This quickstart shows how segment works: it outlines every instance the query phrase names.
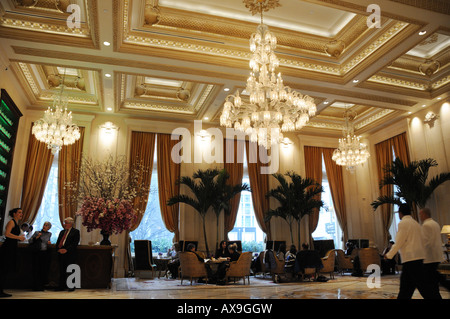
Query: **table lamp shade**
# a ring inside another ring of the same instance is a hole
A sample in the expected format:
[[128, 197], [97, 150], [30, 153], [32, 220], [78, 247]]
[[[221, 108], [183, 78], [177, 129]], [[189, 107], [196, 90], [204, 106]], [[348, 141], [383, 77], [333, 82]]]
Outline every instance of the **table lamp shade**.
[[442, 227], [441, 234], [450, 234], [450, 225], [445, 225]]

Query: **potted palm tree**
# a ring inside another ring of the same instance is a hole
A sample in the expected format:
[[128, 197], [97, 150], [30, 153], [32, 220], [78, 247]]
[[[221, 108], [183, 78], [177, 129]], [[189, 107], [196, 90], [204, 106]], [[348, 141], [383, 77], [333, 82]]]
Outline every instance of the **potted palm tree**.
[[213, 210], [216, 215], [216, 246], [218, 246], [219, 240], [219, 219], [223, 210], [226, 215], [230, 214], [231, 209], [230, 204], [231, 199], [238, 194], [243, 191], [250, 191], [249, 185], [245, 183], [244, 184], [240, 183], [235, 185], [231, 185], [227, 182], [230, 176], [228, 172], [224, 169], [219, 172], [219, 173], [214, 181], [214, 189], [213, 191], [216, 195], [216, 200], [213, 202], [212, 207]]
[[442, 173], [433, 177], [427, 182], [430, 168], [438, 166], [438, 163], [433, 159], [429, 158], [417, 161], [413, 161], [405, 165], [398, 157], [390, 164], [386, 165], [384, 178], [380, 182], [380, 188], [386, 185], [393, 185], [397, 186], [397, 191], [392, 195], [379, 196], [371, 205], [375, 211], [380, 205], [387, 204], [392, 204], [399, 205], [405, 202], [412, 206], [419, 206], [419, 209], [424, 208], [428, 200], [437, 187], [450, 179], [450, 172]]
[[297, 221], [298, 231], [298, 245], [300, 245], [300, 222], [303, 217], [312, 213], [315, 208], [319, 209], [324, 206], [324, 202], [315, 198], [316, 196], [324, 191], [321, 185], [311, 178], [303, 178], [299, 175], [291, 171], [284, 174], [290, 178], [291, 182], [286, 179], [284, 175], [277, 173], [272, 175], [281, 184], [268, 192], [267, 197], [273, 197], [281, 204], [275, 209], [270, 209], [266, 214], [265, 220], [267, 221], [274, 217], [280, 217], [288, 223], [290, 231], [292, 244], [294, 241], [292, 227], [295, 221]]
[[209, 255], [209, 249], [207, 239], [205, 219], [208, 211], [213, 204], [217, 200], [217, 196], [214, 191], [214, 179], [219, 173], [219, 169], [209, 169], [205, 170], [199, 170], [194, 173], [192, 177], [184, 176], [179, 179], [178, 183], [187, 186], [191, 192], [193, 196], [182, 194], [173, 197], [168, 200], [167, 205], [171, 206], [178, 203], [183, 203], [192, 207], [199, 213], [202, 219], [204, 240], [207, 254]]

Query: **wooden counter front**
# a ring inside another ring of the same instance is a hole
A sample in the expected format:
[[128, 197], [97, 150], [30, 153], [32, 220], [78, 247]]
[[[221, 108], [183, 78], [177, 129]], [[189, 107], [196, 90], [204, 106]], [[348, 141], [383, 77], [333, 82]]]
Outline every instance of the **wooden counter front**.
[[[77, 263], [80, 267], [81, 275], [81, 288], [93, 289], [110, 288], [111, 283], [111, 279], [113, 275], [113, 254], [115, 247], [98, 245], [91, 246], [87, 245], [79, 245], [77, 249]], [[27, 289], [32, 287], [32, 253], [28, 248], [28, 244], [18, 244], [17, 267], [16, 272], [8, 274], [8, 278], [6, 284], [6, 288]], [[59, 268], [58, 257], [56, 252], [55, 245], [49, 245], [51, 260], [48, 279], [50, 286], [56, 287], [59, 282]]]

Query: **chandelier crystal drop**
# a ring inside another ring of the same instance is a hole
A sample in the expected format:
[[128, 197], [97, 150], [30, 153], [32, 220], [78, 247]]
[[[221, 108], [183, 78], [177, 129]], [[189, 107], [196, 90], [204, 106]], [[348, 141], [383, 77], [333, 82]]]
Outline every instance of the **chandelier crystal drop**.
[[228, 95], [225, 100], [224, 107], [220, 119], [220, 126], [230, 127], [247, 134], [252, 142], [257, 142], [261, 146], [270, 149], [271, 145], [280, 143], [283, 139], [283, 133], [301, 129], [317, 111], [313, 98], [299, 93], [284, 85], [283, 80], [280, 73], [276, 74], [276, 69], [279, 65], [279, 61], [274, 51], [277, 44], [277, 39], [262, 22], [262, 5], [261, 7], [261, 23], [250, 37], [250, 51], [253, 53], [249, 63], [251, 71], [248, 78], [245, 91], [249, 97], [245, 99], [237, 92], [233, 95]]
[[338, 149], [334, 150], [332, 157], [336, 164], [342, 166], [346, 166], [346, 169], [353, 172], [356, 166], [362, 164], [366, 162], [370, 155], [366, 144], [360, 142], [360, 137], [354, 134], [354, 129], [352, 121], [356, 115], [352, 113], [345, 111], [346, 124], [343, 133], [344, 137], [339, 139], [339, 145]]
[[80, 131], [77, 125], [72, 122], [72, 113], [67, 111], [68, 100], [68, 96], [63, 96], [64, 85], [63, 82], [60, 86], [61, 90], [59, 95], [55, 96], [53, 102], [53, 108], [49, 107], [42, 118], [35, 122], [32, 129], [32, 134], [35, 135], [36, 139], [47, 144], [48, 148], [51, 149], [52, 154], [56, 154], [61, 149], [63, 145], [71, 145], [80, 138]]

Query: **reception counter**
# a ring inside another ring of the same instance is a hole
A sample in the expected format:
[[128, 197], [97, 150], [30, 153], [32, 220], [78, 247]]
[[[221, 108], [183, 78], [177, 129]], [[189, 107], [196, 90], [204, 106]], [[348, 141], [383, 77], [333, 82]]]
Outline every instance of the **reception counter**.
[[[79, 265], [81, 273], [81, 288], [93, 289], [110, 288], [111, 282], [113, 275], [114, 265], [113, 260], [114, 246], [84, 245], [79, 245], [77, 249], [77, 265]], [[28, 248], [28, 244], [18, 244], [17, 267], [16, 272], [9, 274], [7, 280], [5, 288], [27, 289], [32, 287], [32, 253]], [[55, 245], [49, 245], [50, 249], [51, 260], [49, 274], [49, 285], [57, 287], [59, 281], [59, 270], [58, 257], [56, 252]]]

